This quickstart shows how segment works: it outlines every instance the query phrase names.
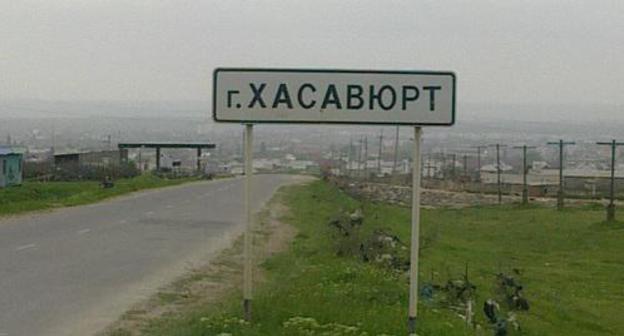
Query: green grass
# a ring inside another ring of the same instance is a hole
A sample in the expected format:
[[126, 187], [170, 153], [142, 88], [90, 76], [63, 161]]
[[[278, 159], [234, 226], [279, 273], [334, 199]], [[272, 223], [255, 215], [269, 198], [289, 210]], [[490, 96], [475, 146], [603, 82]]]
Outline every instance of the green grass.
[[174, 185], [197, 180], [193, 178], [175, 179], [165, 179], [149, 174], [133, 178], [116, 180], [114, 188], [103, 189], [98, 182], [92, 181], [66, 182], [26, 182], [21, 186], [0, 189], [0, 216], [21, 213], [30, 211], [87, 204], [97, 202], [104, 199], [140, 190]]
[[[520, 280], [525, 288], [524, 294], [531, 305], [530, 311], [516, 313], [522, 330], [511, 335], [624, 335], [624, 321], [621, 317], [624, 304], [624, 225], [602, 223], [604, 212], [598, 208], [569, 209], [559, 212], [549, 208], [509, 206], [499, 207], [423, 210], [422, 238], [425, 246], [421, 253], [420, 281], [443, 283], [452, 278], [461, 278], [468, 263], [470, 279], [477, 287], [476, 317], [484, 329], [477, 331], [467, 328], [462, 320], [441, 304], [420, 302], [419, 311], [418, 335], [492, 335], [493, 331], [486, 327], [481, 309], [484, 300], [495, 295], [494, 274], [519, 269], [522, 273]], [[240, 320], [240, 293], [236, 293], [227, 301], [215, 306], [205, 307], [187, 315], [160, 319], [144, 332], [148, 335], [191, 336], [226, 335], [406, 335], [407, 297], [408, 282], [405, 276], [376, 265], [365, 263], [354, 257], [338, 257], [332, 228], [327, 225], [328, 220], [341, 211], [362, 207], [365, 214], [364, 231], [370, 232], [376, 228], [384, 228], [398, 234], [405, 242], [409, 241], [410, 224], [410, 209], [380, 204], [360, 203], [321, 181], [307, 186], [289, 187], [284, 198], [292, 213], [286, 220], [300, 230], [289, 251], [273, 257], [263, 264], [269, 276], [256, 292], [254, 303], [254, 322], [248, 325]]]

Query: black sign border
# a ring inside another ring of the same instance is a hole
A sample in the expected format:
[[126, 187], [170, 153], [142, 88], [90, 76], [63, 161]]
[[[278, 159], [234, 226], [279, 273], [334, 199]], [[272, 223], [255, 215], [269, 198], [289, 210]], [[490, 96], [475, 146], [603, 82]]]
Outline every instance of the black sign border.
[[[450, 71], [411, 71], [389, 70], [368, 70], [346, 69], [320, 69], [298, 68], [293, 69], [285, 68], [240, 68], [220, 67], [213, 70], [213, 95], [212, 99], [213, 119], [216, 122], [248, 124], [315, 124], [368, 125], [390, 125], [413, 126], [454, 126], [456, 119], [456, 76], [454, 72]], [[219, 119], [217, 116], [217, 76], [219, 72], [272, 72], [295, 73], [352, 73], [359, 74], [397, 74], [420, 75], [430, 75], [451, 76], [453, 92], [452, 99], [452, 117], [450, 123], [416, 123], [394, 122], [363, 122], [341, 121], [297, 121], [277, 120], [273, 121], [259, 120], [243, 120]]]

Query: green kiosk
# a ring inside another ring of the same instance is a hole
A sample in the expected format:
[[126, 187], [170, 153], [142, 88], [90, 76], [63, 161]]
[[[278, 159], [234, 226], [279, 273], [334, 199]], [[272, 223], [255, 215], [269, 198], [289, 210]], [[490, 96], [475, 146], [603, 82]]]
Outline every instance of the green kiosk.
[[16, 185], [21, 185], [23, 178], [23, 157], [24, 151], [19, 148], [11, 146], [0, 146], [0, 188]]

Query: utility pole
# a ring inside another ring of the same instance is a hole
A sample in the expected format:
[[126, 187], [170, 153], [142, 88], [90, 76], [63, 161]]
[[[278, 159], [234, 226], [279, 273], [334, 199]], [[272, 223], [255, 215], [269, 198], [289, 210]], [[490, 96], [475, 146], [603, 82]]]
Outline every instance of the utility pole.
[[350, 139], [349, 145], [348, 160], [348, 165], [347, 174], [350, 178], [352, 174], [351, 174], [353, 167], [352, 168], [353, 154], [353, 140], [351, 136]]
[[344, 168], [345, 164], [344, 159], [344, 147], [343, 147], [340, 145], [338, 149], [338, 166], [339, 174], [340, 176], [344, 176]]
[[498, 203], [500, 204], [502, 203], [502, 199], [501, 180], [501, 176], [500, 157], [500, 145], [496, 143], [497, 157], [497, 175], [498, 195]]
[[358, 161], [357, 168], [357, 172], [356, 176], [361, 177], [361, 167], [362, 159], [361, 161], [362, 155], [362, 147], [363, 141], [361, 137], [360, 137], [358, 149], [358, 153], [357, 160]]
[[379, 146], [378, 157], [377, 168], [378, 174], [382, 175], [381, 174], [381, 164], [383, 145], [383, 129], [381, 129], [381, 133], [379, 139]]
[[481, 181], [481, 155], [482, 149], [487, 147], [488, 146], [484, 146], [479, 145], [473, 147], [476, 148], [477, 152], [477, 178], [480, 183]]
[[564, 147], [567, 145], [575, 145], [575, 142], [566, 142], [562, 139], [557, 142], [547, 142], [548, 145], [559, 145], [559, 190], [557, 196], [557, 206], [558, 210], [563, 209], [564, 205], [564, 179], [563, 175], [564, 163]]
[[399, 143], [399, 126], [396, 126], [395, 140], [394, 149], [394, 156], [392, 174], [394, 179], [395, 178], [396, 180], [397, 163], [398, 159]]
[[427, 169], [427, 177], [430, 178], [432, 177], [431, 172], [431, 168], [435, 168], [434, 164], [433, 166], [432, 163], [432, 154], [430, 153], [428, 153], [428, 157], [425, 168]]
[[[330, 144], [329, 149], [329, 166], [330, 172], [332, 171], [335, 166], [334, 165], [334, 153], [333, 144]], [[324, 151], [322, 147], [320, 153], [324, 153]], [[261, 152], [263, 152], [262, 149]]]
[[494, 144], [496, 145], [490, 145], [496, 147], [496, 160], [497, 180], [497, 184], [498, 204], [502, 204], [502, 190], [501, 171], [500, 152], [500, 148], [502, 147], [506, 147], [506, 145]]
[[442, 165], [443, 179], [446, 180], [447, 178], [447, 172], [448, 170], [446, 157], [446, 153], [444, 151], [441, 153], [442, 161]]
[[457, 155], [455, 154], [451, 154], [452, 160], [452, 178], [455, 179], [456, 177], [456, 159]]
[[364, 175], [365, 181], [368, 181], [369, 176], [368, 175], [368, 149], [367, 142], [368, 144], [367, 138], [368, 140], [367, 135], [364, 139], [364, 171], [365, 177]]
[[51, 154], [54, 155], [57, 147], [57, 145], [56, 130], [54, 121], [52, 121], [52, 143]]
[[[143, 147], [142, 145], [139, 149], [138, 157], [139, 165], [139, 170], [141, 173], [141, 174], [143, 173], [143, 169], [142, 156]], [[121, 149], [120, 150], [121, 152]]]
[[598, 142], [597, 145], [607, 145], [611, 146], [611, 170], [610, 193], [610, 201], [607, 207], [607, 221], [615, 221], [615, 170], [616, 152], [617, 146], [623, 146], [624, 143], [618, 141], [617, 143], [615, 139], [610, 142]]
[[425, 167], [427, 170], [427, 174], [428, 178], [432, 179], [431, 178], [433, 177], [431, 173], [432, 169], [432, 168], [436, 168], [436, 166], [431, 164], [432, 163], [428, 163]]
[[467, 176], [467, 156], [465, 153], [463, 156], [463, 173], [464, 177]]
[[345, 151], [348, 153], [341, 153], [341, 164], [343, 167], [343, 176], [349, 176], [349, 171], [350, 167], [348, 167], [349, 161], [351, 160], [350, 155], [351, 157], [350, 149], [351, 151], [350, 144], [349, 147], [345, 147]]
[[514, 146], [514, 148], [523, 150], [523, 185], [522, 200], [522, 204], [527, 205], [528, 203], [528, 184], [527, 177], [528, 171], [527, 154], [527, 150], [537, 148], [533, 146], [522, 145], [524, 146]]

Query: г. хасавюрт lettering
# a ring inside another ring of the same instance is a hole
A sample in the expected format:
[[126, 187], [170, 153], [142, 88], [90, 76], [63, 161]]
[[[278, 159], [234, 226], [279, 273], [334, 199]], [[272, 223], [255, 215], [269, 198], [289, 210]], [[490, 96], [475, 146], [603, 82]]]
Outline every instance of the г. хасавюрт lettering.
[[237, 101], [240, 90], [227, 90], [227, 107], [254, 109], [274, 108], [295, 109], [311, 109], [364, 110], [391, 110], [396, 109], [407, 110], [411, 104], [421, 99], [425, 99], [430, 111], [435, 111], [436, 94], [442, 90], [442, 86], [427, 86], [401, 85], [396, 87], [392, 85], [368, 85], [350, 84], [342, 85], [328, 84], [323, 86], [306, 83], [294, 86], [283, 82], [271, 88], [267, 83], [260, 82], [256, 83], [249, 83], [248, 88], [251, 98], [248, 102]]

